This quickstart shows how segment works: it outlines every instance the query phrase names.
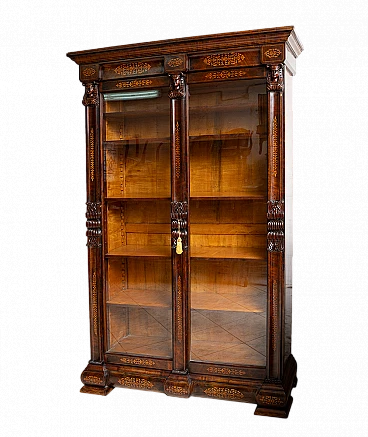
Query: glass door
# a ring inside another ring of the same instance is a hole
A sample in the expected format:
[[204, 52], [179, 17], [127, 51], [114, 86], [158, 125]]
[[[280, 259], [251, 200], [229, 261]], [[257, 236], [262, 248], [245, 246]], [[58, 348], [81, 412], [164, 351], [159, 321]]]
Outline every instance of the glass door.
[[267, 174], [267, 96], [265, 80], [235, 80], [233, 81], [191, 85], [189, 102], [190, 168], [191, 278], [191, 361], [266, 366], [267, 256], [266, 252]]
[[172, 358], [172, 301], [170, 203], [171, 198], [170, 151], [170, 107], [166, 89], [155, 89], [118, 92], [104, 94], [104, 119], [103, 144], [105, 181], [104, 186], [104, 204], [107, 230], [105, 236], [105, 274], [107, 278], [106, 284], [107, 352], [168, 358]]

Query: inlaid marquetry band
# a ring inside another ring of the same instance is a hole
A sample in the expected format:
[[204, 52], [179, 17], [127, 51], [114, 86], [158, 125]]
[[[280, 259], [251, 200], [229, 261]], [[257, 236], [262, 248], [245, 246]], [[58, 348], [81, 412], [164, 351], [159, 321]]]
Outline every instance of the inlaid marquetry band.
[[94, 180], [95, 172], [95, 142], [94, 129], [95, 128], [91, 127], [89, 135], [89, 148], [90, 168], [90, 179], [93, 183]]
[[175, 127], [175, 175], [177, 179], [179, 179], [181, 174], [181, 151], [180, 130], [180, 125], [178, 121], [177, 120]]
[[83, 76], [89, 78], [87, 77], [93, 76], [96, 72], [96, 70], [92, 67], [89, 67], [85, 68], [82, 72], [82, 74]]
[[92, 309], [93, 329], [94, 335], [96, 335], [97, 337], [98, 331], [98, 313], [97, 292], [97, 282], [96, 273], [94, 270], [92, 277]]
[[123, 76], [130, 75], [136, 75], [148, 72], [151, 68], [150, 64], [146, 62], [131, 62], [129, 63], [124, 63], [114, 68], [115, 73]]
[[84, 106], [98, 106], [99, 102], [98, 95], [98, 87], [97, 82], [89, 82], [85, 84], [85, 91], [82, 102]]
[[154, 386], [154, 384], [148, 380], [143, 378], [133, 377], [126, 377], [118, 379], [118, 383], [123, 386], [131, 388], [145, 389], [148, 390], [152, 389]]
[[259, 397], [259, 402], [264, 404], [271, 405], [284, 405], [285, 401], [284, 400], [277, 397], [268, 395], [264, 395]]
[[229, 66], [236, 65], [240, 62], [244, 61], [245, 57], [243, 54], [235, 52], [230, 52], [232, 53], [211, 54], [213, 55], [206, 56], [203, 60], [203, 61], [206, 65], [214, 67], [221, 66]]
[[183, 395], [187, 396], [189, 393], [189, 389], [185, 387], [181, 386], [173, 385], [168, 385], [166, 386], [165, 387], [165, 391], [176, 395]]
[[272, 289], [272, 306], [271, 327], [271, 336], [272, 350], [275, 352], [277, 348], [277, 344], [278, 322], [278, 282], [277, 280], [273, 280]]
[[100, 247], [102, 243], [101, 242], [102, 235], [101, 224], [101, 202], [86, 202], [87, 208], [86, 217], [87, 219], [86, 224], [87, 230], [86, 234], [87, 238], [87, 247]]
[[127, 358], [123, 357], [125, 358], [120, 358], [120, 361], [124, 364], [138, 365], [145, 366], [153, 366], [156, 364], [154, 360], [149, 359], [131, 358]]
[[284, 252], [284, 200], [269, 200], [267, 206], [268, 210], [267, 211], [267, 227], [268, 231], [267, 236], [267, 250], [270, 252]]
[[83, 382], [91, 384], [100, 385], [104, 384], [103, 380], [99, 377], [90, 375], [83, 377]]
[[229, 375], [240, 376], [245, 375], [245, 372], [239, 369], [235, 369], [220, 367], [212, 367], [212, 366], [207, 368], [207, 371], [211, 373], [223, 375]]
[[91, 83], [99, 80], [99, 64], [90, 64], [86, 65], [80, 65], [79, 67], [80, 75], [80, 80], [85, 84], [86, 82]]
[[223, 71], [218, 71], [210, 72], [205, 75], [205, 79], [208, 80], [217, 80], [221, 79], [238, 78], [244, 77], [248, 75], [247, 71], [243, 70], [221, 70]]
[[244, 398], [244, 394], [239, 391], [235, 389], [226, 388], [220, 387], [210, 387], [206, 389], [205, 388], [204, 392], [207, 396], [222, 399], [229, 399], [238, 400]]
[[279, 160], [278, 151], [279, 150], [278, 143], [279, 140], [278, 135], [278, 121], [276, 115], [273, 120], [272, 127], [272, 173], [273, 177], [277, 177], [278, 171]]
[[173, 67], [178, 67], [182, 65], [184, 61], [182, 58], [176, 57], [178, 58], [173, 58], [168, 61], [167, 63], [170, 67], [175, 68]]
[[178, 275], [177, 282], [177, 286], [176, 307], [176, 317], [177, 331], [177, 335], [179, 343], [181, 343], [183, 336], [183, 325], [182, 304], [182, 279], [181, 275]]
[[135, 79], [130, 81], [120, 82], [116, 83], [116, 87], [121, 89], [126, 88], [138, 88], [142, 87], [149, 86], [153, 83], [153, 81], [149, 79]]

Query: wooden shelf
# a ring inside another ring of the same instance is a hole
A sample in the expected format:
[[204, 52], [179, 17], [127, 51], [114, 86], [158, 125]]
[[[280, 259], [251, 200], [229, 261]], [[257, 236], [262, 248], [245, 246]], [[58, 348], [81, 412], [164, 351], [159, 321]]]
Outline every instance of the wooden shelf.
[[[201, 200], [267, 200], [267, 194], [251, 193], [214, 193], [216, 194], [208, 193], [200, 193], [198, 192], [190, 195], [190, 200], [194, 201]], [[140, 201], [153, 200], [151, 201], [160, 200], [171, 200], [171, 195], [159, 195], [153, 194], [138, 193], [136, 194], [130, 194], [126, 196], [106, 196], [104, 201], [126, 201], [131, 200]]]
[[[266, 260], [267, 254], [265, 249], [238, 247], [203, 247], [191, 247], [191, 258], [214, 259], [236, 259], [259, 260]], [[150, 246], [126, 245], [109, 251], [106, 255], [108, 257], [112, 257], [116, 256], [123, 257], [154, 257], [167, 258], [171, 257], [172, 250], [170, 246]]]
[[150, 201], [165, 200], [170, 201], [171, 199], [170, 195], [168, 196], [162, 196], [146, 194], [136, 193], [138, 194], [131, 194], [127, 196], [120, 197], [110, 196], [105, 197], [105, 201], [111, 202], [118, 201]]
[[222, 247], [218, 246], [214, 247], [203, 247], [196, 247], [192, 248], [191, 253], [191, 258], [218, 259], [236, 259], [259, 260], [265, 260], [267, 257], [266, 250], [257, 248], [233, 247]]
[[[249, 140], [249, 133], [222, 133], [220, 134], [198, 135], [190, 136], [189, 139], [191, 141], [201, 141], [206, 142], [219, 140], [223, 141], [238, 140]], [[158, 143], [170, 144], [170, 137], [154, 137], [144, 138], [138, 137], [140, 138], [131, 138], [127, 139], [117, 140], [104, 141], [102, 145], [107, 146], [123, 147], [129, 144], [130, 145], [134, 144], [137, 140], [141, 144], [147, 142], [151, 144]]]
[[189, 195], [191, 200], [267, 200], [267, 194], [257, 193], [236, 192], [224, 193], [209, 193], [193, 192]]
[[[193, 291], [191, 294], [191, 308], [195, 310], [205, 310], [248, 313], [249, 312], [263, 314], [266, 310], [266, 299], [264, 292], [256, 291], [251, 287], [231, 286], [228, 292], [225, 286], [223, 292], [219, 293], [208, 291]], [[106, 304], [130, 307], [151, 307], [170, 308], [172, 304], [171, 290], [151, 290], [127, 289], [113, 293]]]
[[123, 257], [152, 257], [167, 258], [171, 257], [171, 246], [152, 246], [126, 245], [109, 251], [106, 255], [108, 257], [112, 257], [116, 256]]

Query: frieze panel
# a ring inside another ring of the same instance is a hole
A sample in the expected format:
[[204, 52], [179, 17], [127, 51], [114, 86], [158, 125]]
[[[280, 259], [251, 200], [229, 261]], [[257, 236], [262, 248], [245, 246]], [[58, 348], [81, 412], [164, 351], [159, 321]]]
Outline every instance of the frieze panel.
[[102, 66], [102, 76], [103, 80], [125, 78], [143, 76], [151, 76], [164, 73], [164, 65], [162, 57], [161, 59], [155, 59], [135, 60], [127, 61], [122, 63], [104, 64]]

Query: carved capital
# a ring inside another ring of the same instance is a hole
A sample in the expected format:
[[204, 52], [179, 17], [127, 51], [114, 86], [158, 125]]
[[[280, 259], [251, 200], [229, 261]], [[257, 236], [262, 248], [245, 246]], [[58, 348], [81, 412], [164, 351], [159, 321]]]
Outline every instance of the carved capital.
[[99, 102], [98, 93], [98, 83], [96, 82], [89, 82], [85, 84], [85, 94], [84, 94], [82, 102], [84, 106], [98, 106]]
[[267, 65], [267, 90], [269, 91], [278, 92], [282, 92], [284, 89], [284, 77], [283, 64], [276, 64], [274, 65]]
[[183, 73], [178, 73], [180, 74], [169, 74], [170, 82], [170, 90], [169, 94], [168, 94], [171, 99], [179, 99], [184, 98], [186, 94], [185, 89], [185, 78]]

